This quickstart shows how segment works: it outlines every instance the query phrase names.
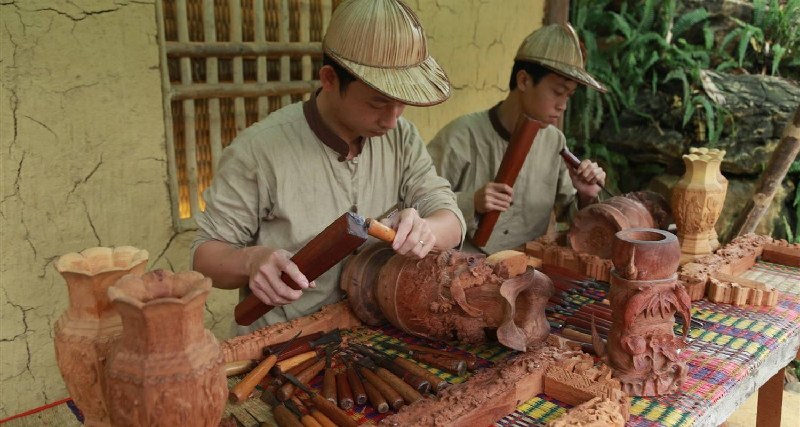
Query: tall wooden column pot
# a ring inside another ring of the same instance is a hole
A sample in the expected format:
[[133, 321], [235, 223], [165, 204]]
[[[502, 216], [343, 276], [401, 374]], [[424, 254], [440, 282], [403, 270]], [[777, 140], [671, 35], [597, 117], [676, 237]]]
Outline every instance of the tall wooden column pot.
[[[720, 204], [724, 205], [725, 196], [727, 195], [728, 181], [722, 173], [721, 170], [721, 164], [727, 151], [719, 149], [711, 149], [704, 147], [690, 147], [689, 152], [692, 154], [697, 154], [699, 155], [708, 154], [713, 162], [717, 162], [720, 164], [714, 168], [718, 170], [717, 179], [719, 183], [723, 188], [723, 196]], [[710, 234], [710, 239], [709, 244], [713, 252], [721, 246], [721, 245], [718, 239], [718, 234], [715, 227], [712, 227]]]
[[[687, 373], [686, 364], [679, 360], [678, 353], [685, 343], [674, 335], [675, 312], [683, 315], [684, 325], [689, 325], [691, 313], [691, 302], [684, 288], [677, 280], [677, 270], [680, 257], [680, 248], [676, 237], [668, 232], [655, 229], [638, 228], [620, 231], [615, 236], [612, 246], [614, 268], [611, 273], [611, 287], [608, 295], [612, 311], [612, 326], [609, 333], [606, 351], [615, 376], [619, 379], [626, 394], [637, 396], [655, 396], [677, 392], [684, 381]], [[689, 328], [684, 326], [684, 338]]]
[[69, 307], [56, 322], [54, 329], [54, 340], [56, 360], [70, 395], [83, 413], [86, 426], [109, 426], [110, 422], [103, 394], [104, 372], [107, 354], [113, 341], [118, 338], [122, 328], [120, 317], [109, 301], [107, 294], [108, 288], [124, 275], [129, 273], [140, 274], [145, 270], [148, 257], [147, 251], [128, 246], [114, 248], [102, 247], [89, 248], [79, 253], [69, 253], [60, 257], [54, 265], [68, 285]]
[[712, 232], [721, 212], [726, 193], [726, 188], [719, 180], [721, 162], [716, 154], [685, 154], [683, 158], [686, 169], [685, 174], [672, 189], [672, 206], [673, 214], [676, 224], [681, 247], [681, 264], [686, 263], [712, 252]]
[[106, 397], [108, 401], [111, 420], [115, 426], [216, 426], [220, 421], [227, 393], [227, 385], [223, 367], [223, 359], [217, 340], [203, 325], [204, 305], [211, 287], [211, 280], [196, 272], [173, 273], [156, 269], [141, 276], [129, 275], [124, 277], [108, 290], [109, 297], [122, 317], [123, 331], [118, 343], [111, 352], [107, 368]]

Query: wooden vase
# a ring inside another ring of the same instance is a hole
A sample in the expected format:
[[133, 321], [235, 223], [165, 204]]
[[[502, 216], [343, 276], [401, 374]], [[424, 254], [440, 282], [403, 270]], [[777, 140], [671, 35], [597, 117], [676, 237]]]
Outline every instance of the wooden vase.
[[227, 384], [223, 366], [223, 359], [217, 340], [203, 325], [204, 305], [211, 287], [211, 280], [196, 272], [173, 273], [156, 269], [141, 276], [127, 275], [108, 290], [109, 297], [122, 317], [123, 330], [118, 342], [110, 354], [106, 374], [106, 393], [111, 420], [115, 426], [216, 426], [221, 418], [227, 394]]
[[553, 290], [552, 282], [542, 273], [531, 268], [516, 277], [507, 277], [487, 264], [485, 255], [451, 250], [429, 254], [425, 259], [418, 260], [398, 255], [385, 259], [388, 252], [385, 248], [367, 248], [349, 260], [342, 277], [342, 286], [356, 315], [365, 323], [378, 324], [385, 320], [407, 333], [435, 340], [456, 340], [468, 343], [482, 343], [488, 340], [486, 330], [496, 330], [498, 341], [507, 347], [523, 351], [542, 342], [549, 333], [549, 326], [543, 310]]
[[691, 302], [683, 286], [678, 282], [676, 273], [680, 256], [680, 249], [676, 237], [670, 233], [655, 229], [630, 229], [621, 231], [614, 236], [612, 261], [615, 265], [611, 273], [611, 286], [608, 296], [612, 311], [612, 323], [606, 347], [608, 361], [625, 392], [634, 396], [655, 396], [673, 393], [679, 390], [687, 375], [686, 364], [679, 359], [679, 352], [685, 345], [684, 340], [677, 338], [673, 331], [676, 311], [684, 317], [684, 338], [688, 331], [691, 313]]
[[705, 153], [707, 154], [690, 154], [682, 156], [687, 170], [679, 182], [672, 189], [672, 209], [681, 245], [681, 264], [686, 263], [712, 252], [712, 247], [714, 228], [721, 212], [727, 189], [719, 180], [721, 161], [718, 154]]
[[83, 413], [86, 426], [110, 426], [106, 402], [103, 397], [104, 370], [110, 346], [119, 337], [122, 327], [120, 316], [112, 306], [107, 295], [108, 288], [127, 273], [140, 274], [145, 270], [148, 257], [147, 251], [128, 246], [114, 248], [102, 247], [89, 248], [79, 253], [68, 253], [58, 258], [53, 265], [67, 283], [69, 306], [56, 322], [54, 329], [54, 340], [56, 360], [66, 386], [72, 398]]
[[[719, 170], [717, 176], [718, 183], [723, 187], [723, 195], [721, 203], [723, 205], [727, 193], [728, 181], [721, 172], [721, 164], [727, 151], [719, 149], [711, 149], [704, 147], [690, 147], [689, 150], [690, 154], [697, 154], [699, 155], [708, 154], [714, 162], [719, 162]], [[715, 227], [711, 229], [709, 242], [712, 252], [719, 248], [721, 244], [718, 239], [718, 234]]]
[[573, 219], [568, 235], [571, 248], [578, 252], [597, 256], [606, 259], [611, 258], [611, 244], [615, 234], [620, 231], [631, 228], [665, 228], [668, 223], [668, 206], [665, 200], [656, 193], [648, 192], [637, 192], [611, 198], [588, 206], [580, 210]]

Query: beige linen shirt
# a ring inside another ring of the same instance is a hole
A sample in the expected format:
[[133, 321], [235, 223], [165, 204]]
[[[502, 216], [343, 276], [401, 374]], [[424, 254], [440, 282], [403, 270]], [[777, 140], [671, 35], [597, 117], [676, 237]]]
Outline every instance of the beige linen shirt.
[[[513, 205], [500, 215], [490, 238], [484, 247], [476, 248], [469, 240], [465, 242], [464, 249], [489, 253], [515, 248], [546, 233], [553, 208], [559, 217], [574, 207], [576, 190], [572, 184], [567, 168], [559, 153], [566, 143], [564, 135], [556, 126], [549, 126], [539, 131], [514, 185]], [[498, 105], [489, 110], [472, 113], [459, 117], [440, 130], [428, 145], [428, 150], [440, 175], [450, 181], [467, 224], [468, 235], [472, 236], [477, 228], [479, 219], [474, 207], [474, 193], [487, 183], [493, 181], [509, 143], [511, 136], [500, 122], [497, 112]]]
[[[399, 202], [401, 208], [413, 207], [424, 217], [440, 209], [448, 209], [455, 213], [461, 223], [463, 236], [465, 225], [448, 182], [437, 175], [415, 125], [400, 117], [396, 128], [386, 135], [362, 140], [360, 155], [345, 161], [348, 145], [323, 124], [313, 97], [309, 102], [293, 104], [272, 113], [266, 118], [245, 130], [223, 152], [213, 181], [203, 194], [207, 209], [197, 218], [199, 229], [192, 246], [192, 258], [197, 247], [205, 241], [214, 240], [227, 242], [237, 247], [257, 245], [286, 249], [293, 254], [345, 212], [350, 211], [369, 217], [377, 217]], [[300, 299], [291, 304], [276, 308], [248, 327], [238, 327], [238, 333], [246, 333], [261, 327], [312, 313], [343, 298], [338, 285], [341, 263], [316, 279], [316, 288], [306, 290]], [[240, 288], [240, 299], [249, 294], [249, 287]]]

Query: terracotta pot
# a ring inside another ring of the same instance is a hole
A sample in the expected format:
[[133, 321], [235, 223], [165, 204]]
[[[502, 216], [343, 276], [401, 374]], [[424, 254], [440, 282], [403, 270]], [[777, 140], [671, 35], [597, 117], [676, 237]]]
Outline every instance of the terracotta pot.
[[704, 255], [711, 253], [712, 232], [721, 212], [725, 197], [726, 189], [720, 182], [718, 176], [720, 172], [720, 160], [710, 154], [691, 154], [683, 156], [686, 172], [678, 183], [672, 189], [672, 207], [681, 246], [681, 263], [689, 262]]
[[486, 329], [496, 329], [498, 341], [508, 347], [522, 351], [543, 341], [550, 332], [544, 312], [544, 308], [553, 288], [549, 278], [533, 269], [515, 277], [504, 277], [484, 262], [486, 256], [451, 250], [430, 254], [421, 261], [394, 254], [385, 262], [386, 249], [368, 248], [349, 261], [342, 284], [348, 291], [351, 306], [362, 321], [371, 322], [384, 318], [392, 324], [410, 334], [437, 340], [457, 340], [469, 343], [482, 343], [487, 341]]
[[[649, 198], [639, 192], [632, 196], [621, 196], [613, 197], [600, 203], [596, 203], [583, 208], [574, 217], [568, 235], [570, 245], [575, 251], [596, 256], [607, 259], [611, 258], [611, 244], [615, 234], [622, 230], [630, 228], [653, 228], [659, 225], [647, 207], [654, 208], [660, 205], [656, 201], [659, 196], [654, 193]], [[638, 199], [647, 200], [647, 204], [643, 203]], [[663, 218], [663, 213], [658, 216]]]
[[108, 360], [106, 392], [111, 420], [115, 426], [216, 426], [221, 418], [227, 394], [227, 382], [223, 367], [223, 359], [217, 340], [203, 325], [204, 304], [211, 287], [211, 280], [196, 272], [173, 273], [157, 270], [140, 276], [130, 275], [124, 277], [108, 290], [109, 297], [122, 317], [123, 331]]
[[110, 422], [103, 394], [104, 372], [107, 354], [112, 343], [119, 335], [122, 329], [121, 318], [108, 300], [107, 289], [124, 275], [129, 273], [140, 274], [145, 270], [148, 257], [147, 251], [128, 246], [114, 248], [100, 247], [89, 248], [79, 253], [69, 253], [62, 256], [53, 264], [65, 280], [68, 288], [69, 307], [56, 322], [54, 330], [54, 340], [56, 360], [70, 395], [84, 415], [86, 426], [109, 426]]
[[680, 247], [677, 237], [670, 232], [649, 228], [631, 228], [616, 233], [612, 246], [612, 261], [616, 268], [617, 275], [629, 280], [648, 280], [669, 277], [677, 271], [680, 259]]

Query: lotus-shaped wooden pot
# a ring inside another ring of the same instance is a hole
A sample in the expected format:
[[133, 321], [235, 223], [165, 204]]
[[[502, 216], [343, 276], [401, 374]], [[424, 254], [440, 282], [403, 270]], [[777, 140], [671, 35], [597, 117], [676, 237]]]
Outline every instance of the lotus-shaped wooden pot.
[[56, 360], [69, 393], [84, 415], [86, 426], [110, 426], [106, 403], [103, 397], [103, 388], [106, 359], [111, 345], [120, 335], [122, 328], [121, 318], [109, 301], [106, 290], [127, 273], [140, 274], [145, 270], [149, 252], [128, 246], [114, 248], [104, 247], [89, 248], [79, 253], [68, 253], [57, 259], [54, 266], [67, 283], [69, 307], [56, 322], [54, 329], [54, 340]]
[[211, 280], [196, 272], [173, 273], [157, 269], [141, 276], [127, 275], [107, 292], [122, 318], [123, 332], [117, 344], [110, 354], [107, 370], [106, 396], [112, 421], [115, 426], [216, 426], [221, 418], [227, 394], [227, 383], [223, 368], [223, 359], [217, 340], [203, 325], [204, 304], [211, 287]]

